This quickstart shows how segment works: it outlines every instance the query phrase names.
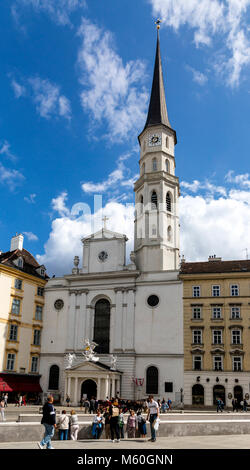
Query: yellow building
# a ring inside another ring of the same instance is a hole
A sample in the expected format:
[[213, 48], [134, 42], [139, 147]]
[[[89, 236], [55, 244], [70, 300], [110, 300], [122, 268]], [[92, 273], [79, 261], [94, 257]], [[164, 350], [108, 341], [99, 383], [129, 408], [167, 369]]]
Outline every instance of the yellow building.
[[11, 239], [10, 251], [0, 254], [0, 393], [8, 392], [9, 401], [13, 401], [19, 393], [31, 399], [37, 398], [37, 394], [42, 391], [39, 382], [39, 361], [41, 345], [41, 334], [43, 326], [44, 288], [48, 278], [44, 266], [40, 266], [35, 259], [27, 250], [23, 249], [23, 235], [17, 235]]
[[184, 346], [184, 404], [189, 405], [200, 405], [211, 406], [216, 404], [216, 399], [220, 397], [226, 406], [231, 406], [233, 398], [249, 400], [250, 384], [250, 260], [232, 261], [224, 261], [213, 256], [206, 262], [182, 262], [180, 276], [183, 282]]

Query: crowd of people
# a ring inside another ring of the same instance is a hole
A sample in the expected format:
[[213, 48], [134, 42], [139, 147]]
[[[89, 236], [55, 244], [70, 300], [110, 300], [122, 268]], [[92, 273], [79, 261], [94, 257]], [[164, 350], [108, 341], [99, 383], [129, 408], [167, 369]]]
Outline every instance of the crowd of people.
[[[151, 394], [147, 400], [134, 402], [117, 398], [100, 402], [93, 397], [89, 400], [86, 399], [82, 404], [87, 412], [94, 414], [91, 431], [93, 439], [99, 439], [105, 431], [105, 438], [109, 439], [113, 442], [118, 442], [125, 437], [126, 433], [128, 438], [133, 438], [137, 437], [146, 438], [147, 433], [146, 422], [150, 423], [151, 438], [149, 440], [155, 443], [156, 439], [156, 434], [159, 424], [159, 415], [161, 410], [171, 409], [171, 400], [155, 401]], [[77, 412], [73, 409], [68, 417], [66, 410], [63, 410], [57, 420], [55, 409], [53, 405], [53, 396], [48, 396], [47, 402], [43, 405], [43, 415], [41, 423], [44, 425], [45, 431], [44, 438], [38, 444], [39, 449], [52, 449], [51, 440], [56, 430], [58, 430], [60, 440], [67, 440], [69, 436], [73, 440], [77, 440], [79, 428]], [[65, 399], [69, 407], [70, 400]], [[146, 417], [142, 415], [146, 412]]]

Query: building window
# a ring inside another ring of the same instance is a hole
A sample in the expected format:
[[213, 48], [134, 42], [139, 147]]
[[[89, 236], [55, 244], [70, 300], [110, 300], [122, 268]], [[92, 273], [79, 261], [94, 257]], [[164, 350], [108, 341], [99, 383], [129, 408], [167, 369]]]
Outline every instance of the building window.
[[170, 166], [169, 161], [167, 158], [165, 161], [165, 170], [168, 174], [170, 171]]
[[38, 345], [39, 347], [40, 343], [41, 335], [41, 331], [39, 330], [34, 330], [34, 334], [33, 343], [34, 345]]
[[166, 148], [169, 148], [169, 137], [166, 137]]
[[167, 237], [169, 242], [173, 241], [172, 240], [172, 230], [171, 226], [168, 226], [167, 233]]
[[200, 330], [194, 330], [193, 333], [193, 344], [202, 344], [202, 331]]
[[193, 370], [200, 371], [202, 370], [202, 356], [194, 356], [193, 361]]
[[219, 297], [220, 295], [220, 286], [218, 285], [213, 285], [212, 288], [212, 296], [215, 297]]
[[43, 307], [39, 305], [36, 306], [35, 318], [36, 320], [41, 321], [42, 321], [42, 319]]
[[39, 286], [38, 285], [37, 291], [37, 295], [40, 296], [44, 296], [44, 288]]
[[157, 160], [154, 158], [152, 162], [152, 169], [153, 171], [157, 171]]
[[15, 279], [15, 288], [19, 290], [23, 289], [22, 288], [22, 280], [18, 279]]
[[18, 299], [14, 298], [12, 302], [12, 308], [11, 313], [16, 314], [14, 315], [19, 315], [20, 311], [20, 299]]
[[57, 365], [53, 365], [50, 367], [49, 378], [49, 384], [48, 389], [51, 390], [58, 390], [59, 388], [59, 368]]
[[215, 371], [222, 371], [223, 369], [223, 363], [222, 356], [214, 356], [213, 361], [214, 372]]
[[153, 210], [157, 209], [158, 202], [157, 199], [157, 195], [155, 191], [153, 191], [151, 197], [151, 209]]
[[96, 352], [104, 354], [109, 354], [110, 332], [110, 302], [106, 299], [101, 299], [96, 302], [95, 307], [94, 330], [94, 336], [93, 341], [97, 343]]
[[7, 365], [6, 369], [10, 371], [13, 371], [14, 370], [15, 358], [15, 354], [11, 353], [8, 353], [7, 358]]
[[20, 256], [20, 258], [18, 258], [18, 266], [19, 268], [23, 268], [23, 260]]
[[240, 356], [234, 356], [233, 359], [233, 371], [242, 371], [242, 357]]
[[146, 372], [146, 393], [149, 394], [158, 394], [158, 370], [156, 367], [152, 366], [150, 368], [149, 366]]
[[239, 296], [239, 286], [237, 285], [231, 285], [231, 296]]
[[152, 237], [157, 237], [157, 230], [156, 225], [152, 225], [152, 229], [151, 234]]
[[18, 327], [17, 325], [12, 325], [14, 324], [10, 325], [9, 340], [12, 341], [17, 341]]
[[201, 319], [202, 309], [200, 306], [193, 306], [192, 309], [192, 318], [195, 319]]
[[215, 319], [220, 319], [222, 318], [221, 313], [221, 307], [215, 306], [213, 306], [212, 309], [212, 318]]
[[232, 330], [232, 344], [241, 344], [241, 331], [239, 330]]
[[193, 286], [193, 297], [200, 297], [200, 286]]
[[241, 315], [241, 313], [240, 306], [232, 306], [231, 309], [231, 319], [240, 319]]
[[222, 331], [220, 330], [214, 330], [213, 333], [213, 344], [222, 344]]
[[36, 356], [32, 356], [31, 363], [31, 372], [34, 373], [38, 372], [38, 357]]
[[170, 193], [168, 192], [166, 196], [166, 210], [169, 212], [171, 212], [172, 208], [171, 197]]

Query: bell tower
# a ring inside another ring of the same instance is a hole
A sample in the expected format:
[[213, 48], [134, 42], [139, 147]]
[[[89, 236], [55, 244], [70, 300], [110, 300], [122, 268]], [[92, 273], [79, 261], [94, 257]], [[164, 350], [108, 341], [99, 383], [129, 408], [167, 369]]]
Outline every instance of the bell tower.
[[159, 271], [175, 271], [179, 269], [179, 217], [178, 210], [179, 188], [179, 180], [175, 175], [175, 146], [177, 142], [176, 131], [170, 126], [167, 110], [160, 50], [159, 29], [159, 21], [157, 21], [157, 41], [153, 80], [147, 119], [144, 129], [138, 137], [140, 148], [140, 177], [134, 184], [135, 198], [135, 227], [134, 248], [137, 266], [142, 272]]

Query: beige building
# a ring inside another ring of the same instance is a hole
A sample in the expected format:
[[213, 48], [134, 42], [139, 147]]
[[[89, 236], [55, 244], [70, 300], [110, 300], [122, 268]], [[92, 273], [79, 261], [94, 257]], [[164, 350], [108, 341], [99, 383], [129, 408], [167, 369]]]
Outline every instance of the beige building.
[[36, 399], [38, 393], [42, 391], [39, 382], [39, 361], [41, 345], [41, 334], [43, 326], [44, 290], [47, 281], [47, 277], [44, 266], [40, 266], [31, 254], [23, 248], [23, 235], [17, 235], [11, 239], [10, 251], [0, 254], [0, 392], [8, 392], [10, 400], [14, 400], [18, 393], [28, 395], [28, 398]]
[[184, 345], [184, 404], [189, 405], [200, 405], [213, 406], [219, 396], [227, 406], [231, 406], [233, 397], [240, 401], [245, 398], [249, 401], [250, 382], [250, 260], [232, 261], [224, 261], [212, 255], [207, 262], [182, 262], [180, 278], [183, 282]]

